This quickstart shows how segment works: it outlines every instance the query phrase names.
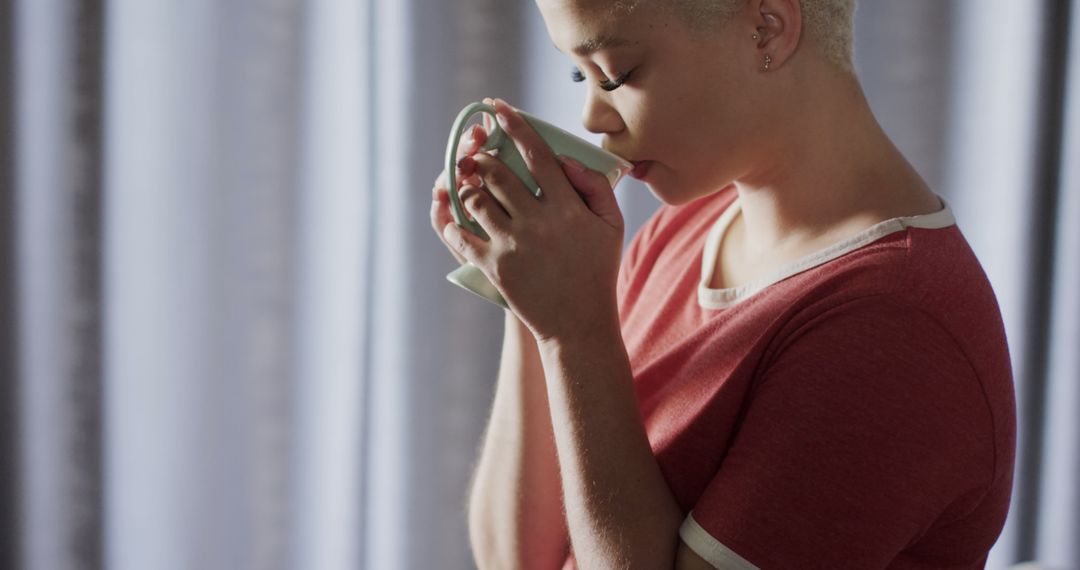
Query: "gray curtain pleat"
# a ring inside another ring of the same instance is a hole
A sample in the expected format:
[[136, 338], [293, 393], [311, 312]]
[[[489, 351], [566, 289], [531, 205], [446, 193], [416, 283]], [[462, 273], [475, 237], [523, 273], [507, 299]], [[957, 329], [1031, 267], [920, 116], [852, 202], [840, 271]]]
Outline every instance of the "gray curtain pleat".
[[15, 27], [12, 2], [0, 2], [0, 457], [11, 458], [0, 463], [0, 568], [20, 568], [18, 539], [19, 517], [18, 498], [20, 494], [17, 473], [20, 464], [17, 460], [19, 418], [17, 372], [17, 326], [15, 216], [15, 163], [13, 155], [15, 150], [15, 79], [14, 75]]
[[1040, 87], [1036, 145], [1032, 150], [1035, 178], [1030, 186], [1032, 227], [1036, 233], [1031, 238], [1026, 301], [1024, 331], [1028, 348], [1021, 361], [1013, 364], [1019, 374], [1016, 379], [1022, 408], [1018, 410], [1019, 454], [1017, 458], [1017, 485], [1015, 489], [1013, 518], [1018, 529], [1016, 540], [1016, 555], [1019, 560], [1033, 560], [1037, 557], [1038, 526], [1041, 489], [1039, 473], [1044, 466], [1043, 450], [1044, 422], [1046, 416], [1051, 305], [1054, 292], [1054, 274], [1056, 215], [1060, 191], [1065, 109], [1066, 59], [1069, 50], [1070, 0], [1045, 0], [1041, 54]]
[[104, 514], [103, 509], [103, 413], [103, 278], [102, 219], [104, 195], [103, 182], [103, 158], [104, 12], [100, 0], [81, 0], [73, 4], [74, 48], [72, 67], [75, 93], [69, 125], [73, 147], [70, 158], [71, 228], [77, 239], [71, 243], [70, 308], [67, 325], [70, 329], [72, 350], [68, 367], [68, 456], [71, 463], [67, 481], [72, 530], [70, 549], [73, 567], [90, 569], [103, 567]]
[[295, 345], [295, 300], [299, 137], [301, 90], [302, 7], [296, 0], [250, 0], [221, 4], [214, 36], [218, 43], [217, 141], [220, 145], [218, 191], [209, 203], [214, 251], [210, 259], [211, 297], [215, 311], [208, 328], [214, 339], [211, 359], [215, 381], [204, 386], [205, 395], [214, 401], [214, 426], [201, 432], [197, 440], [215, 448], [213, 459], [202, 466], [211, 485], [204, 494], [203, 516], [218, 515], [199, 534], [199, 544], [215, 544], [216, 555], [207, 557], [199, 568], [285, 569], [291, 557], [289, 538], [289, 498], [294, 470], [291, 464]]
[[1046, 417], [1043, 430], [1040, 514], [1038, 530], [1038, 557], [1049, 565], [1080, 567], [1080, 292], [1080, 224], [1075, 223], [1080, 217], [1080, 160], [1075, 159], [1080, 153], [1080, 2], [1072, 0], [1070, 17], [1069, 51], [1065, 61], [1067, 69], [1062, 157], [1057, 200], [1053, 297], [1051, 305]]
[[[374, 490], [371, 480], [372, 474], [367, 465], [373, 457], [370, 436], [372, 432], [371, 403], [374, 393], [371, 377], [373, 372], [373, 352], [375, 344], [372, 314], [376, 306], [374, 271], [376, 267], [378, 229], [376, 221], [379, 215], [377, 208], [378, 201], [374, 193], [369, 193], [369, 207], [365, 217], [364, 250], [360, 253], [366, 273], [361, 302], [361, 344], [356, 348], [362, 353], [358, 366], [360, 370], [360, 405], [359, 432], [357, 450], [360, 475], [356, 491], [359, 498], [355, 520], [357, 532], [356, 539], [355, 563], [362, 569], [367, 569], [367, 553], [373, 549], [368, 544], [378, 523], [370, 520], [371, 516], [367, 498]], [[366, 47], [360, 59], [362, 75], [373, 78], [378, 66], [376, 0], [367, 0], [362, 5], [363, 14], [361, 23]], [[366, 141], [362, 141], [368, 151], [367, 161], [363, 165], [374, 165], [378, 147], [374, 135], [378, 114], [377, 95], [372, 81], [362, 82], [358, 89], [364, 94], [361, 123], [367, 126], [368, 135]], [[367, 172], [361, 175], [367, 187], [376, 189], [377, 175], [374, 168], [368, 168]]]
[[18, 315], [11, 321], [18, 330], [19, 368], [13, 376], [23, 380], [15, 391], [19, 400], [17, 457], [19, 537], [22, 561], [28, 568], [91, 569], [103, 567], [103, 319], [102, 255], [103, 159], [103, 15], [101, 2], [86, 0], [58, 5], [22, 4], [17, 7], [16, 50], [18, 80], [13, 88], [19, 108], [15, 126], [18, 166], [6, 172], [16, 172], [14, 204], [18, 207], [17, 223], [5, 225], [5, 231], [14, 231], [16, 243], [34, 247], [31, 255], [18, 248], [13, 274], [17, 276]]
[[[1060, 175], [1053, 184], [1056, 195], [1050, 214], [1055, 220], [1055, 233], [1051, 235], [1054, 254], [1051, 279], [1046, 286], [1050, 289], [1045, 371], [1045, 403], [1041, 427], [1037, 518], [1032, 536], [1035, 541], [1035, 558], [1052, 568], [1080, 568], [1080, 293], [1080, 226], [1075, 221], [1080, 218], [1080, 162], [1074, 158], [1080, 155], [1080, 2], [1072, 0], [1068, 15], [1058, 14], [1069, 26], [1067, 51], [1061, 54], [1063, 78], [1061, 129], [1057, 163]], [[1054, 142], [1056, 136], [1048, 134], [1047, 138]]]
[[502, 334], [502, 311], [447, 283], [444, 276], [458, 264], [432, 231], [428, 216], [432, 184], [441, 170], [450, 124], [465, 104], [489, 96], [520, 100], [523, 46], [521, 15], [532, 6], [499, 0], [419, 1], [403, 3], [376, 2], [374, 7], [372, 52], [373, 164], [379, 165], [370, 182], [378, 213], [373, 219], [373, 286], [369, 309], [364, 440], [365, 477], [363, 539], [364, 568], [467, 568], [472, 566], [465, 514], [465, 495], [476, 457], [476, 446], [490, 411]]

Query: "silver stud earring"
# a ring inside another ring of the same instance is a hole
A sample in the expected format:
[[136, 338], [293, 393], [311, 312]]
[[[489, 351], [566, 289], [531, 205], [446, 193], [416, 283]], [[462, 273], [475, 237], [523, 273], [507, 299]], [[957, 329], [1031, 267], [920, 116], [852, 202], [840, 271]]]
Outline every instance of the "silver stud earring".
[[770, 67], [771, 63], [772, 60], [770, 55], [766, 54], [764, 57], [764, 64], [763, 69], [764, 71], [768, 71]]
[[760, 38], [759, 37], [757, 33], [753, 34], [752, 39], [756, 40]]

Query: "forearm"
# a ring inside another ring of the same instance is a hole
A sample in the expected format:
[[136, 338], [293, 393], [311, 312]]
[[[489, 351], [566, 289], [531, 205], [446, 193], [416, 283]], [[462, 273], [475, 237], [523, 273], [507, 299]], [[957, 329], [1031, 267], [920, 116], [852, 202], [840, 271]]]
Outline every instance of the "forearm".
[[543, 372], [535, 340], [515, 316], [507, 311], [499, 375], [493, 407], [469, 498], [469, 534], [479, 568], [559, 568], [566, 555], [567, 533], [557, 461]]
[[569, 532], [576, 557], [581, 568], [672, 568], [678, 543], [678, 529], [683, 516], [660, 470], [649, 444], [635, 396], [630, 365], [616, 319], [611, 323], [604, 323], [586, 339], [569, 342], [547, 341], [539, 347], [545, 371], [569, 524]]

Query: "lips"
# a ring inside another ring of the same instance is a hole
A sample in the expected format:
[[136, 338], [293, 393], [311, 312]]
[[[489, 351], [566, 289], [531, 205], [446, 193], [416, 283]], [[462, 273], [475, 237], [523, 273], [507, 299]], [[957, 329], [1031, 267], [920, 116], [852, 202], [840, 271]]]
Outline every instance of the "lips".
[[642, 161], [632, 161], [633, 168], [630, 174], [633, 177], [640, 180], [645, 177], [653, 161], [644, 160]]

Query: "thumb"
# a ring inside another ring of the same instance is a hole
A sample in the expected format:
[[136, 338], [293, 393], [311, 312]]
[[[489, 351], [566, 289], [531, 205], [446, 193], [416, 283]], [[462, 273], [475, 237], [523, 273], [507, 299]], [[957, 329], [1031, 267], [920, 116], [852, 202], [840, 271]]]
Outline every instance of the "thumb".
[[442, 234], [447, 244], [460, 254], [469, 262], [479, 266], [486, 253], [488, 246], [484, 239], [459, 226], [454, 222], [449, 222], [443, 228]]
[[592, 212], [616, 228], [622, 228], [623, 220], [613, 189], [604, 175], [586, 167], [571, 157], [560, 155], [558, 159], [567, 178]]

